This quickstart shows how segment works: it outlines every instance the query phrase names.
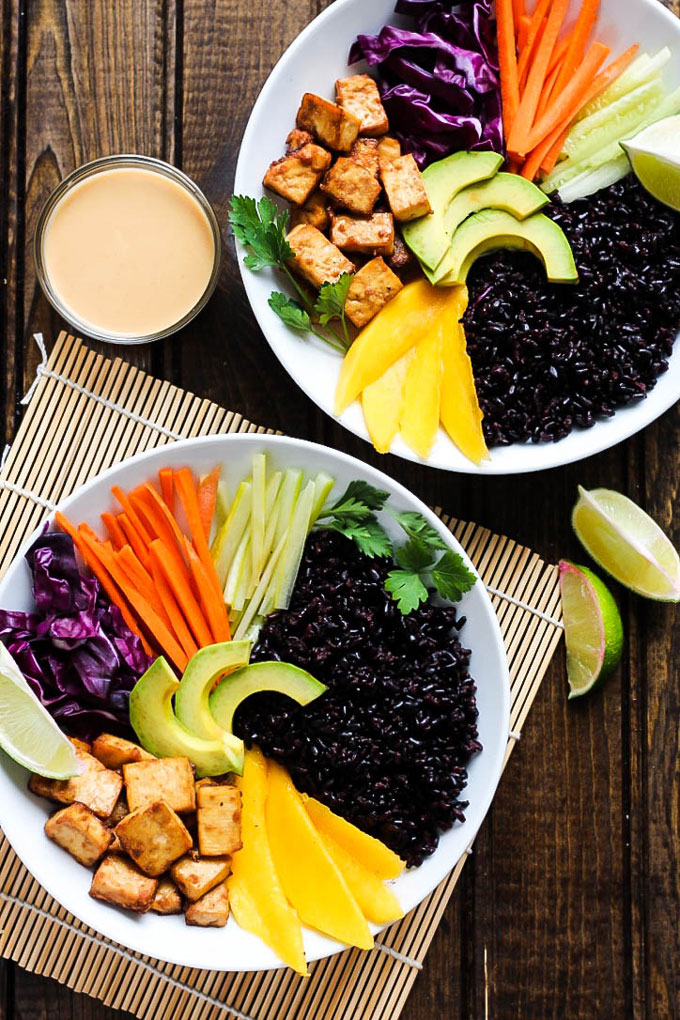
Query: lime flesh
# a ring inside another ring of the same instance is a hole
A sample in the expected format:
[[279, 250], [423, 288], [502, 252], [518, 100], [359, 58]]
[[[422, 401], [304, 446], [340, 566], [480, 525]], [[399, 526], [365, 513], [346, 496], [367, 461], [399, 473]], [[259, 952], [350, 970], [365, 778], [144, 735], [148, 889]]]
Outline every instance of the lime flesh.
[[572, 513], [572, 525], [578, 538], [595, 561], [619, 582], [638, 594], [651, 599], [676, 602], [680, 600], [680, 559], [676, 550], [666, 535], [648, 514], [627, 497], [613, 490], [599, 489], [588, 491], [579, 486], [579, 497]]
[[656, 199], [680, 212], [680, 114], [656, 122], [645, 129], [632, 139], [621, 143], [629, 158], [634, 172], [642, 185]]
[[580, 697], [597, 686], [614, 671], [620, 661], [623, 644], [623, 629], [620, 614], [611, 594], [601, 580], [588, 569], [565, 561], [560, 561], [559, 567], [565, 635], [569, 699]]

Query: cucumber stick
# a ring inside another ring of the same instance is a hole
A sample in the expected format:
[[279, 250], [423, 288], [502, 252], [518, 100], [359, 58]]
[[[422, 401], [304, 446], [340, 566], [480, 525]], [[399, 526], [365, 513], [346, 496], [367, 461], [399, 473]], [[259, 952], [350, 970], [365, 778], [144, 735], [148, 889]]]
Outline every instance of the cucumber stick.
[[252, 504], [252, 496], [251, 485], [250, 481], [243, 481], [239, 486], [232, 505], [225, 521], [220, 528], [211, 549], [211, 553], [221, 586], [224, 587], [236, 551], [249, 522]]
[[568, 203], [595, 193], [597, 191], [610, 186], [627, 175], [631, 169], [629, 160], [625, 153], [621, 152], [617, 157], [592, 170], [587, 170], [578, 175], [562, 187], [558, 193], [563, 202]]
[[671, 54], [669, 47], [665, 47], [652, 57], [644, 52], [633, 61], [611, 85], [588, 103], [579, 113], [574, 122], [578, 123], [604, 107], [608, 107], [621, 97], [632, 91], [648, 80], [658, 75], [670, 58]]
[[661, 101], [664, 95], [663, 84], [659, 78], [654, 78], [621, 98], [611, 105], [600, 110], [576, 124], [570, 131], [565, 141], [562, 152], [566, 157], [578, 162], [599, 151], [611, 142], [627, 136]]

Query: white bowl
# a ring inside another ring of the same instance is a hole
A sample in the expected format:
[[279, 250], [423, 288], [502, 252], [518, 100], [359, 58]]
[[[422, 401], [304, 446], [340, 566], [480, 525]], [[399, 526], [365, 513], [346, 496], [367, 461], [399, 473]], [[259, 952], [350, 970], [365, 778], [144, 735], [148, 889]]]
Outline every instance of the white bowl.
[[[295, 39], [276, 65], [260, 93], [244, 133], [235, 176], [234, 193], [261, 197], [264, 193], [261, 182], [269, 163], [283, 154], [286, 134], [293, 126], [302, 93], [308, 90], [333, 99], [335, 79], [348, 75], [347, 58], [351, 44], [359, 33], [376, 33], [384, 23], [405, 23], [393, 13], [396, 0], [336, 0]], [[492, 449], [491, 458], [478, 467], [464, 457], [441, 429], [427, 463], [433, 467], [475, 474], [513, 474], [551, 468], [591, 456], [638, 432], [669, 408], [680, 397], [680, 356], [671, 357], [668, 369], [645, 400], [625, 408], [587, 430], [577, 429], [556, 444], [516, 444]], [[256, 318], [275, 355], [302, 390], [324, 411], [332, 416], [340, 358], [317, 339], [307, 340], [287, 329], [266, 302], [272, 289], [286, 289], [280, 274], [270, 269], [256, 274], [243, 267], [243, 249], [236, 245], [244, 286]], [[680, 84], [680, 20], [655, 0], [602, 0], [596, 37], [611, 47], [613, 57], [637, 41], [641, 51], [670, 47], [673, 54], [666, 71], [668, 86]], [[337, 420], [356, 435], [370, 442], [359, 403], [354, 401]], [[397, 436], [390, 451], [405, 459], [422, 462]]]
[[[28, 773], [5, 755], [0, 753], [0, 826], [26, 867], [62, 906], [99, 933], [133, 950], [182, 966], [227, 971], [267, 970], [281, 966], [279, 959], [257, 938], [239, 928], [232, 917], [223, 930], [186, 927], [182, 916], [134, 915], [89, 898], [90, 873], [42, 833], [51, 805], [27, 792]], [[264, 450], [279, 468], [299, 467], [311, 474], [325, 468], [337, 481], [338, 495], [353, 478], [364, 479], [391, 494], [391, 507], [421, 512], [454, 550], [466, 556], [457, 541], [432, 512], [406, 489], [382, 473], [346, 455], [315, 444], [286, 438], [236, 434], [187, 440], [138, 455], [91, 480], [59, 506], [73, 522], [84, 521], [101, 531], [100, 513], [111, 508], [110, 486], [117, 483], [126, 491], [155, 476], [160, 467], [190, 466], [198, 475], [221, 463], [232, 495], [238, 482], [249, 473], [253, 453]], [[464, 798], [470, 802], [464, 822], [443, 835], [437, 850], [420, 868], [410, 870], [394, 882], [394, 889], [405, 911], [414, 908], [445, 877], [472, 841], [490, 805], [501, 774], [509, 727], [509, 677], [503, 641], [497, 619], [484, 586], [479, 581], [460, 602], [460, 613], [469, 617], [460, 635], [465, 646], [472, 649], [470, 671], [478, 686], [479, 737], [484, 749], [471, 760]], [[0, 607], [26, 610], [31, 607], [30, 574], [23, 556], [41, 529], [26, 542], [0, 582]], [[342, 951], [345, 946], [306, 928], [304, 938], [309, 961]], [[398, 534], [398, 528], [386, 513], [383, 525]]]

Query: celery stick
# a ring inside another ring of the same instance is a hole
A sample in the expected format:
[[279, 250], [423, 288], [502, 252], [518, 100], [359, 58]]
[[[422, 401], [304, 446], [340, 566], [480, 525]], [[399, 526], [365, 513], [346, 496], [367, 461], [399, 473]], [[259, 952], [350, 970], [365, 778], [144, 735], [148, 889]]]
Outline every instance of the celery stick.
[[244, 636], [255, 616], [259, 611], [268, 589], [275, 569], [286, 543], [287, 535], [284, 535], [270, 557], [255, 591], [243, 613], [233, 637], [234, 640], [240, 640]]
[[621, 97], [655, 76], [659, 73], [671, 57], [670, 48], [665, 47], [652, 57], [644, 52], [633, 61], [611, 85], [592, 100], [580, 111], [575, 121], [577, 123], [602, 108], [610, 105]]
[[278, 543], [288, 529], [295, 504], [299, 495], [302, 479], [302, 471], [295, 469], [288, 469], [285, 473], [281, 488], [279, 515], [274, 533], [273, 542], [274, 548]]
[[585, 197], [613, 184], [627, 175], [631, 170], [630, 163], [625, 153], [621, 153], [620, 155], [593, 170], [587, 170], [577, 176], [563, 186], [559, 192], [560, 199], [566, 203]]
[[278, 568], [275, 573], [276, 583], [273, 608], [278, 609], [286, 609], [288, 605], [298, 571], [308, 533], [310, 517], [314, 504], [316, 493], [315, 482], [309, 481], [303, 490], [295, 506], [283, 553], [280, 558]]
[[335, 481], [326, 471], [322, 471], [315, 477], [314, 482], [316, 489], [316, 496], [315, 501], [310, 518], [310, 524], [310, 529], [316, 521], [324, 506], [328, 496], [333, 487]]
[[252, 469], [253, 503], [252, 507], [251, 546], [251, 558], [252, 562], [250, 584], [250, 591], [254, 590], [258, 582], [263, 565], [263, 554], [266, 506], [266, 455], [261, 453], [253, 456]]
[[604, 148], [608, 144], [625, 136], [654, 109], [664, 97], [664, 89], [660, 79], [655, 78], [621, 98], [610, 106], [602, 109], [580, 122], [571, 129], [564, 143], [563, 152], [567, 158], [580, 161]]
[[250, 528], [243, 534], [230, 568], [225, 585], [224, 592], [224, 599], [226, 604], [231, 607], [234, 607], [234, 599], [239, 582], [243, 574], [249, 572], [250, 562]]

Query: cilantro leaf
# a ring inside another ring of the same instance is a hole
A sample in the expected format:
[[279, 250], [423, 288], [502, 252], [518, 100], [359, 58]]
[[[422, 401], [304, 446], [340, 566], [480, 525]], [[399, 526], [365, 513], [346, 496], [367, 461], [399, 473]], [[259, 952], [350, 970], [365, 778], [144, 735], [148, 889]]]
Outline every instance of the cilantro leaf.
[[461, 556], [449, 549], [439, 560], [431, 572], [432, 579], [440, 595], [449, 601], [456, 602], [462, 598], [463, 594], [471, 589], [476, 581], [476, 577], [466, 566]]
[[351, 274], [344, 273], [334, 282], [327, 282], [322, 285], [314, 309], [322, 326], [327, 326], [330, 319], [337, 318], [344, 320], [345, 304], [352, 279]]
[[417, 537], [411, 539], [396, 550], [396, 558], [399, 566], [405, 569], [416, 573], [420, 573], [430, 566], [432, 562], [433, 556], [427, 545]]
[[394, 598], [401, 613], [407, 615], [428, 599], [428, 592], [419, 574], [410, 570], [394, 569], [387, 576], [385, 583], [385, 588]]
[[351, 507], [361, 505], [368, 510], [375, 511], [381, 510], [389, 497], [389, 492], [377, 489], [369, 483], [362, 480], [352, 480], [342, 495], [324, 514], [354, 512]]
[[286, 238], [289, 216], [289, 210], [280, 211], [271, 199], [264, 197], [258, 202], [253, 198], [246, 196], [232, 196], [229, 212], [228, 216], [234, 235], [249, 251], [243, 261], [250, 270], [257, 271], [268, 266], [283, 267], [287, 259], [292, 257], [293, 253]]
[[392, 544], [385, 531], [375, 517], [371, 514], [367, 519], [359, 521], [351, 519], [346, 520], [340, 519], [317, 525], [321, 529], [335, 531], [354, 541], [362, 553], [370, 557], [390, 557], [392, 553]]
[[268, 304], [273, 310], [289, 328], [302, 332], [306, 332], [311, 330], [312, 324], [308, 314], [299, 303], [280, 292], [275, 291], [270, 294]]
[[351, 481], [345, 491], [336, 502], [324, 509], [317, 520], [316, 528], [333, 530], [353, 540], [360, 550], [368, 556], [392, 556], [392, 544], [389, 537], [375, 516], [374, 511], [382, 508], [389, 494], [361, 480]]
[[446, 550], [448, 546], [437, 531], [427, 521], [421, 513], [411, 511], [393, 512], [394, 517], [410, 538], [417, 538], [434, 550]]

